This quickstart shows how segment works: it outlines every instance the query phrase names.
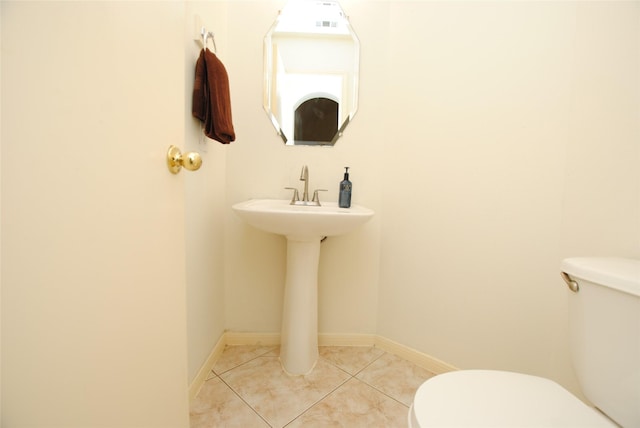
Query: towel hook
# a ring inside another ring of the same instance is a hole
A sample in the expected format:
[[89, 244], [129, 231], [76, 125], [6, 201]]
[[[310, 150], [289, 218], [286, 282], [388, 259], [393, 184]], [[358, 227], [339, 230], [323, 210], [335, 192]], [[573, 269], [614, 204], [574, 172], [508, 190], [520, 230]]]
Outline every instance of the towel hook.
[[213, 43], [214, 53], [217, 53], [217, 49], [214, 36], [214, 33], [210, 31], [207, 31], [205, 27], [201, 27], [201, 33], [203, 41], [203, 48], [207, 48], [207, 41], [210, 37]]

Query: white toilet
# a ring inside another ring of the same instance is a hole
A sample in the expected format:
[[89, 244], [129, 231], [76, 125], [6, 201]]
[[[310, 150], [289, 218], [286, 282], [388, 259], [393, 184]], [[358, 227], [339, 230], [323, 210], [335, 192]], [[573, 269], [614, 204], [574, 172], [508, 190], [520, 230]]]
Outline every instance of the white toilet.
[[613, 258], [572, 258], [562, 261], [562, 275], [569, 287], [570, 344], [573, 363], [579, 382], [587, 399], [602, 412], [588, 406], [555, 382], [544, 378], [511, 372], [488, 370], [461, 370], [438, 375], [424, 382], [416, 392], [409, 414], [409, 427], [594, 427], [599, 426], [633, 428], [640, 427], [640, 260]]

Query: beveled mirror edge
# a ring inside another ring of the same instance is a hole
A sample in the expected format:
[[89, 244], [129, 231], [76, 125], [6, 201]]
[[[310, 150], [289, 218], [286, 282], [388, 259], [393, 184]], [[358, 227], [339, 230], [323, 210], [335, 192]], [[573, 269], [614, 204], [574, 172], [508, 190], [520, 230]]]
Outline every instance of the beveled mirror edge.
[[353, 43], [353, 67], [350, 71], [350, 79], [351, 87], [349, 91], [351, 94], [349, 113], [343, 116], [342, 124], [338, 124], [338, 129], [331, 141], [295, 140], [287, 137], [278, 120], [277, 115], [273, 113], [272, 101], [276, 95], [273, 90], [275, 86], [273, 73], [269, 72], [273, 70], [273, 60], [272, 35], [278, 25], [282, 15], [282, 10], [279, 10], [274, 21], [269, 28], [263, 40], [263, 108], [273, 126], [285, 145], [290, 146], [302, 145], [321, 146], [332, 146], [336, 144], [337, 140], [341, 138], [345, 129], [352, 121], [359, 108], [360, 40], [354, 30], [349, 16], [344, 11], [339, 1], [335, 0], [329, 0], [333, 3], [337, 4], [344, 20], [344, 24], [349, 36]]

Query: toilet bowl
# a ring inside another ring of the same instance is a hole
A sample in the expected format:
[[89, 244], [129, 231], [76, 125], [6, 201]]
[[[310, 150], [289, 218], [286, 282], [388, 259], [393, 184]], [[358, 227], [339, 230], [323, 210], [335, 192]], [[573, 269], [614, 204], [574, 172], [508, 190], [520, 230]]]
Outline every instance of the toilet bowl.
[[418, 388], [410, 410], [408, 424], [410, 428], [443, 427], [615, 427], [616, 425], [600, 412], [586, 405], [558, 384], [545, 378], [511, 372], [487, 370], [460, 370], [439, 375], [429, 379]]
[[584, 396], [596, 407], [589, 407], [558, 384], [548, 379], [512, 372], [489, 370], [461, 370], [438, 375], [428, 380], [419, 387], [409, 411], [408, 420], [410, 428], [425, 427], [605, 427], [620, 426], [626, 428], [640, 427], [640, 260], [613, 258], [571, 258], [563, 261], [561, 275], [568, 287], [569, 339], [572, 362]]

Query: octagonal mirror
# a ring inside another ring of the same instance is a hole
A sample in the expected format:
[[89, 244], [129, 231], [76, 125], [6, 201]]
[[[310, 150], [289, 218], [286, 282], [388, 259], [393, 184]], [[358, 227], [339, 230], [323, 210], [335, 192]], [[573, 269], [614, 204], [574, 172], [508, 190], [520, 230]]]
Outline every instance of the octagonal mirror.
[[338, 1], [298, 0], [289, 0], [266, 35], [264, 41], [264, 94], [263, 105], [274, 127], [286, 145], [310, 145], [333, 146], [356, 113], [358, 102], [359, 41]]

